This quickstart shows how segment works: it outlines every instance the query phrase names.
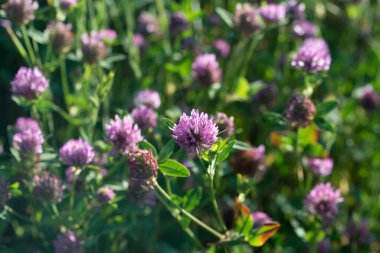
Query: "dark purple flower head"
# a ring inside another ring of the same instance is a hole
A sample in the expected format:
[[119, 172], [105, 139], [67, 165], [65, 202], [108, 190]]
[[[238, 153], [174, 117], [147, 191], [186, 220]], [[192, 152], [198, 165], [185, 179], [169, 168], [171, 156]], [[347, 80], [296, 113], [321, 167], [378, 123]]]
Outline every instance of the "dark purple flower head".
[[207, 22], [212, 26], [218, 26], [220, 24], [220, 20], [221, 20], [219, 16], [220, 15], [215, 14], [215, 13], [212, 14], [207, 17]]
[[247, 177], [253, 177], [257, 176], [260, 178], [264, 174], [266, 169], [265, 162], [265, 148], [262, 144], [256, 148], [254, 148], [247, 150], [240, 150], [236, 152], [233, 156], [231, 160], [231, 165], [234, 171], [237, 173]]
[[223, 58], [227, 58], [229, 56], [230, 52], [230, 45], [225, 40], [221, 39], [216, 39], [213, 44], [213, 46], [216, 52], [219, 56]]
[[171, 35], [176, 36], [180, 35], [181, 33], [189, 28], [189, 25], [188, 20], [185, 14], [181, 12], [176, 12], [171, 15], [169, 26], [169, 30], [171, 34]]
[[329, 253], [330, 251], [331, 246], [330, 245], [330, 240], [326, 239], [323, 240], [319, 242], [318, 241], [317, 248], [317, 253]]
[[180, 147], [192, 151], [209, 150], [212, 146], [217, 140], [218, 128], [211, 118], [205, 113], [201, 113], [197, 110], [193, 109], [190, 115], [183, 114], [180, 118], [178, 124], [174, 125], [172, 136]]
[[24, 132], [29, 131], [36, 133], [37, 132], [41, 132], [40, 126], [39, 126], [38, 122], [31, 118], [30, 118], [21, 117], [17, 119], [15, 125], [15, 131], [16, 133], [20, 133]]
[[115, 197], [115, 195], [114, 191], [110, 188], [106, 186], [102, 186], [104, 187], [99, 188], [96, 195], [96, 198], [98, 202], [103, 204], [108, 203]]
[[107, 140], [112, 143], [115, 147], [114, 151], [118, 150], [125, 154], [136, 147], [137, 143], [143, 140], [140, 129], [137, 125], [133, 123], [131, 117], [125, 116], [122, 120], [117, 114], [114, 120], [111, 120], [105, 127], [106, 132], [107, 136]]
[[63, 163], [67, 165], [74, 166], [79, 166], [77, 167], [84, 166], [90, 164], [93, 159], [95, 155], [95, 153], [93, 147], [87, 142], [81, 139], [77, 139], [77, 140], [72, 139], [67, 142], [61, 147], [60, 152], [60, 157]]
[[267, 223], [272, 222], [272, 220], [266, 213], [259, 211], [254, 211], [256, 212], [252, 212], [252, 217], [254, 221], [254, 227], [257, 228], [262, 226]]
[[302, 127], [306, 127], [311, 124], [311, 123], [316, 111], [315, 107], [312, 101], [307, 97], [301, 94], [295, 94], [287, 103], [285, 110], [285, 116], [290, 126], [294, 128]]
[[223, 138], [226, 138], [230, 136], [234, 133], [235, 130], [234, 119], [233, 117], [229, 117], [224, 113], [222, 113], [218, 112], [214, 117], [213, 115], [213, 120], [217, 126], [219, 130], [219, 136]]
[[74, 36], [71, 30], [73, 25], [69, 24], [65, 24], [61, 22], [57, 22], [49, 25], [48, 29], [50, 32], [50, 36], [52, 43], [53, 48], [58, 52], [56, 53], [63, 53], [67, 52], [70, 48], [73, 42], [74, 38]]
[[314, 174], [319, 176], [324, 177], [330, 175], [332, 171], [334, 163], [332, 159], [330, 158], [310, 158], [307, 160], [307, 164], [308, 166]]
[[36, 97], [36, 95], [41, 94], [48, 88], [49, 82], [44, 75], [41, 70], [37, 67], [31, 68], [25, 67], [21, 67], [17, 72], [15, 77], [11, 83], [11, 90], [13, 95], [18, 96], [24, 97], [28, 99], [32, 99]]
[[34, 190], [34, 195], [39, 199], [42, 201], [57, 203], [60, 202], [63, 194], [63, 188], [61, 182], [61, 181], [58, 177], [53, 174], [46, 172], [42, 172], [42, 174], [40, 175], [34, 175], [33, 180], [35, 185]]
[[304, 3], [297, 0], [289, 0], [286, 5], [287, 9], [287, 14], [291, 20], [299, 20], [304, 19], [305, 15], [305, 5]]
[[317, 33], [317, 26], [314, 24], [308, 21], [304, 20], [301, 20], [294, 22], [292, 26], [292, 32], [295, 36], [303, 38], [315, 37]]
[[27, 131], [16, 133], [13, 137], [13, 146], [20, 154], [23, 158], [27, 158], [42, 153], [42, 146], [44, 142], [44, 138], [41, 132], [42, 131], [38, 131], [26, 130]]
[[365, 219], [361, 219], [358, 223], [351, 219], [348, 224], [345, 231], [345, 234], [351, 244], [356, 243], [360, 245], [365, 245], [370, 243], [372, 235], [371, 234], [368, 228], [368, 224], [366, 220]]
[[5, 11], [7, 19], [11, 21], [12, 23], [17, 25], [20, 26], [25, 25], [34, 19], [34, 11], [38, 9], [38, 5], [39, 6], [37, 1], [29, 0], [8, 0], [8, 1], [5, 5]]
[[160, 106], [161, 102], [160, 97], [158, 92], [150, 89], [146, 89], [138, 92], [138, 93], [134, 99], [134, 104], [138, 107], [143, 105], [151, 108], [156, 109]]
[[136, 187], [144, 191], [147, 191], [155, 188], [158, 171], [158, 167], [157, 160], [153, 155], [152, 150], [143, 150], [137, 149], [128, 154], [128, 158], [127, 162], [130, 170], [130, 184], [132, 187]]
[[258, 17], [259, 15], [257, 11], [250, 4], [246, 3], [240, 4], [242, 3], [238, 3], [236, 6], [235, 13], [234, 12], [233, 22], [235, 26], [239, 33], [240, 33], [244, 36], [247, 37], [251, 36], [254, 32], [260, 28], [259, 20]]
[[326, 71], [330, 69], [331, 62], [331, 58], [328, 46], [326, 42], [322, 39], [318, 38], [307, 38], [303, 43], [301, 47], [293, 58], [291, 65], [297, 69], [301, 69], [306, 72], [317, 72]]
[[222, 74], [218, 63], [215, 55], [213, 54], [200, 54], [202, 55], [198, 55], [192, 65], [192, 69], [194, 78], [203, 86], [209, 86], [215, 83], [217, 83], [221, 81]]
[[159, 23], [156, 17], [145, 11], [141, 13], [138, 19], [138, 25], [137, 25], [139, 33], [143, 34], [145, 36], [150, 36], [152, 35], [157, 36], [161, 36], [162, 32], [161, 27], [160, 29]]
[[286, 15], [286, 5], [282, 4], [279, 4], [273, 3], [271, 4], [270, 4], [260, 7], [258, 11], [259, 11], [260, 15], [263, 19], [265, 22], [270, 23], [278, 22], [284, 19]]
[[132, 114], [134, 121], [138, 126], [141, 130], [146, 130], [150, 128], [155, 128], [157, 124], [157, 115], [153, 109], [149, 107], [144, 106], [140, 106], [140, 107], [135, 108], [132, 110]]
[[360, 99], [360, 103], [363, 108], [368, 111], [374, 111], [380, 104], [380, 97], [378, 93], [374, 90], [371, 84], [367, 84], [363, 89]]
[[273, 107], [275, 105], [277, 96], [278, 94], [278, 89], [276, 85], [272, 83], [268, 83], [270, 84], [267, 84], [259, 91], [252, 97], [252, 100], [260, 104], [264, 105], [269, 108]]
[[329, 182], [325, 184], [321, 183], [314, 187], [311, 191], [307, 196], [305, 200], [305, 206], [306, 210], [312, 214], [318, 214], [325, 218], [332, 218], [338, 211], [338, 204], [343, 202], [340, 191], [333, 188]]
[[60, 8], [66, 11], [70, 9], [72, 7], [77, 6], [77, 0], [60, 0]]
[[77, 236], [75, 231], [67, 231], [56, 238], [53, 243], [54, 247], [54, 252], [57, 253], [79, 253], [83, 252], [83, 247], [82, 242]]
[[10, 194], [8, 189], [9, 187], [9, 183], [6, 181], [2, 179], [0, 179], [0, 211], [4, 206], [6, 201], [10, 198]]
[[106, 57], [107, 53], [107, 49], [105, 44], [104, 43], [102, 38], [100, 37], [98, 32], [92, 32], [88, 35], [86, 33], [82, 35], [81, 42], [82, 42], [81, 47], [82, 52], [84, 61], [89, 64], [95, 64], [97, 63]]

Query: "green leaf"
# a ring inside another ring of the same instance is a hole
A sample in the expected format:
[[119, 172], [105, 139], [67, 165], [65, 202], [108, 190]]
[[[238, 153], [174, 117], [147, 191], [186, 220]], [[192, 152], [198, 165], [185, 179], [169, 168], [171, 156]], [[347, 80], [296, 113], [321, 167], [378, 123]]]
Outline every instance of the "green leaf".
[[280, 226], [280, 224], [276, 222], [273, 222], [265, 224], [259, 228], [257, 232], [250, 236], [250, 237], [248, 241], [249, 244], [254, 247], [259, 247], [265, 244], [265, 242], [277, 232]]
[[163, 120], [166, 124], [170, 130], [172, 130], [174, 126], [175, 123], [170, 119], [168, 118], [163, 118]]
[[178, 177], [189, 177], [190, 175], [190, 173], [188, 169], [183, 165], [175, 160], [170, 159], [161, 164], [159, 164], [159, 168], [160, 170], [164, 175]]
[[318, 116], [322, 116], [327, 114], [333, 110], [337, 107], [337, 101], [335, 100], [330, 100], [322, 103], [317, 106], [317, 114]]
[[191, 211], [199, 205], [201, 199], [202, 193], [200, 189], [196, 188], [194, 189], [190, 189], [183, 198], [182, 203], [182, 207], [187, 210], [190, 211]]
[[233, 146], [233, 149], [240, 150], [248, 150], [253, 149], [251, 148], [253, 147], [248, 144], [244, 142], [237, 140], [235, 140], [235, 142]]
[[138, 144], [139, 148], [142, 149], [147, 150], [151, 150], [155, 158], [156, 156], [157, 158], [157, 152], [154, 146], [150, 143], [146, 141], [140, 141]]
[[253, 229], [254, 221], [252, 215], [249, 213], [241, 212], [241, 216], [236, 222], [236, 231], [248, 238], [251, 232], [252, 227]]
[[264, 115], [265, 120], [266, 120], [275, 124], [276, 125], [282, 126], [286, 125], [286, 121], [285, 117], [281, 114], [273, 112], [265, 112]]
[[335, 128], [332, 124], [328, 122], [323, 118], [322, 118], [319, 117], [314, 119], [315, 124], [317, 125], [320, 130], [325, 131], [331, 132], [335, 132]]
[[230, 28], [234, 27], [233, 26], [232, 18], [233, 16], [231, 13], [224, 9], [219, 7], [217, 7], [215, 11], [228, 26]]
[[176, 140], [172, 139], [163, 147], [158, 156], [158, 163], [160, 164], [164, 162], [169, 159], [173, 152], [174, 147], [175, 143], [175, 141]]
[[242, 100], [245, 101], [249, 99], [249, 95], [248, 95], [250, 87], [250, 86], [248, 82], [244, 77], [240, 77], [238, 81], [237, 86], [234, 92], [235, 95]]
[[228, 158], [228, 157], [230, 154], [235, 144], [235, 140], [230, 141], [227, 145], [226, 144], [220, 152], [219, 150], [219, 154], [217, 158], [217, 162], [221, 162]]

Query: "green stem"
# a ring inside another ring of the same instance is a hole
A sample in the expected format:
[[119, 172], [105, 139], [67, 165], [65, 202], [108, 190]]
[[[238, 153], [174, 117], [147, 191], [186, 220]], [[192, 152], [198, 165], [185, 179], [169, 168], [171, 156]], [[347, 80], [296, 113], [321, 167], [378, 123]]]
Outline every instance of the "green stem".
[[[159, 20], [161, 27], [167, 27], [168, 22], [165, 7], [164, 0], [156, 0], [156, 4], [159, 16]], [[168, 29], [164, 29], [164, 37], [163, 44], [165, 53], [169, 56], [171, 54], [171, 50], [169, 38]]]
[[28, 65], [31, 66], [31, 63], [26, 51], [22, 44], [16, 35], [11, 27], [11, 26], [6, 25], [5, 28], [9, 35], [12, 41], [16, 47], [21, 56], [22, 56]]
[[28, 52], [31, 63], [34, 65], [36, 64], [36, 59], [34, 51], [29, 38], [25, 26], [21, 26], [20, 29]]
[[[182, 218], [175, 214], [175, 210], [168, 204], [162, 196], [155, 191], [154, 193], [159, 200], [168, 210], [175, 219], [181, 224]], [[202, 243], [193, 232], [189, 227], [184, 228], [186, 227], [181, 226], [183, 229], [188, 235], [198, 246], [199, 247], [204, 250], [205, 249]]]
[[156, 183], [156, 187], [158, 190], [164, 197], [166, 199], [172, 204], [180, 211], [194, 222], [212, 234], [220, 239], [221, 239], [224, 237], [223, 235], [200, 220], [187, 211], [176, 204], [172, 201], [170, 196], [157, 184]]
[[213, 207], [215, 213], [219, 224], [222, 228], [224, 233], [227, 229], [225, 225], [216, 200], [214, 187], [213, 182], [213, 177], [210, 176], [209, 178], [210, 178], [209, 182], [210, 184], [211, 200]]
[[67, 76], [67, 72], [65, 60], [64, 55], [61, 55], [60, 58], [60, 71], [61, 77], [62, 87], [64, 98], [65, 104], [68, 111], [69, 111], [69, 97], [70, 93], [69, 88]]

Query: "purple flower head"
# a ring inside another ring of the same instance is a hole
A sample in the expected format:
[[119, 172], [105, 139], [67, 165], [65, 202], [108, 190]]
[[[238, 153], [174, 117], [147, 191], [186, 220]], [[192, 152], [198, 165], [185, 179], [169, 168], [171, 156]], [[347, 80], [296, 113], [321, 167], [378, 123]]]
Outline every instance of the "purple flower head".
[[60, 152], [60, 157], [63, 163], [67, 165], [80, 167], [83, 166], [90, 164], [93, 159], [95, 155], [94, 149], [93, 148], [90, 144], [85, 141], [81, 139], [80, 139], [75, 140], [73, 139], [68, 141], [61, 147]]
[[225, 138], [229, 137], [230, 136], [234, 133], [235, 130], [234, 119], [233, 117], [229, 117], [224, 113], [222, 113], [218, 112], [214, 117], [213, 115], [213, 120], [217, 126], [219, 130], [219, 133], [220, 137]]
[[295, 36], [303, 38], [315, 37], [317, 33], [317, 26], [314, 24], [308, 21], [304, 20], [300, 20], [295, 22], [294, 23], [292, 26], [292, 32]]
[[326, 239], [323, 240], [319, 242], [318, 241], [317, 248], [317, 253], [329, 253], [330, 251], [331, 246], [330, 245], [330, 240]]
[[215, 49], [217, 54], [221, 57], [223, 58], [227, 58], [229, 56], [230, 52], [230, 45], [225, 40], [221, 39], [216, 39], [213, 44], [214, 49]]
[[38, 154], [42, 154], [42, 146], [44, 142], [44, 138], [41, 132], [42, 131], [38, 131], [26, 130], [27, 131], [16, 133], [13, 137], [13, 146], [20, 154], [23, 158], [28, 158]]
[[11, 90], [13, 95], [18, 96], [24, 97], [28, 99], [34, 99], [37, 94], [41, 94], [49, 87], [49, 82], [44, 75], [41, 70], [37, 67], [31, 68], [25, 67], [21, 67], [17, 72], [15, 77], [11, 83]]
[[153, 155], [151, 150], [143, 150], [137, 149], [128, 154], [128, 158], [127, 162], [130, 170], [130, 185], [134, 188], [136, 187], [144, 191], [147, 191], [154, 188], [156, 184], [157, 175], [158, 173], [158, 168], [157, 159]]
[[0, 211], [4, 206], [6, 201], [10, 198], [10, 194], [8, 189], [9, 187], [9, 183], [6, 181], [2, 179], [0, 179]]
[[338, 204], [343, 202], [340, 191], [333, 188], [329, 182], [325, 184], [321, 183], [314, 187], [311, 191], [307, 196], [305, 200], [305, 206], [306, 210], [312, 214], [318, 214], [325, 218], [332, 218], [338, 211]]
[[89, 64], [95, 64], [97, 63], [106, 57], [107, 51], [106, 45], [104, 44], [103, 39], [99, 36], [98, 32], [91, 32], [89, 36], [87, 33], [83, 34], [81, 39], [82, 43], [81, 48], [83, 56], [84, 61]]
[[114, 151], [118, 150], [125, 154], [136, 147], [137, 143], [143, 140], [140, 129], [137, 125], [133, 123], [132, 119], [128, 116], [125, 116], [122, 120], [117, 114], [114, 120], [111, 120], [105, 127], [106, 132], [108, 141], [113, 143], [115, 147]]
[[70, 48], [73, 42], [74, 38], [74, 36], [71, 30], [73, 25], [69, 24], [65, 24], [61, 22], [57, 22], [59, 23], [54, 23], [49, 25], [48, 29], [50, 32], [50, 36], [52, 43], [53, 48], [58, 52], [56, 53], [63, 53], [67, 52]]
[[66, 11], [75, 6], [77, 6], [77, 0], [60, 0], [60, 8]]
[[286, 5], [287, 10], [287, 14], [291, 20], [299, 20], [304, 19], [305, 15], [305, 5], [304, 3], [297, 0], [289, 0]]
[[233, 156], [231, 160], [231, 166], [235, 172], [244, 176], [248, 177], [252, 177], [259, 176], [258, 180], [262, 177], [266, 170], [265, 159], [265, 148], [262, 144], [256, 148], [254, 148], [247, 150], [240, 150], [236, 152]]
[[363, 108], [368, 111], [374, 111], [380, 104], [380, 97], [378, 93], [374, 90], [371, 84], [368, 84], [363, 88], [362, 93], [360, 99], [360, 103]]
[[155, 109], [159, 108], [159, 107], [161, 103], [160, 97], [158, 92], [150, 89], [146, 89], [138, 92], [138, 93], [134, 99], [134, 104], [138, 107], [143, 105]]
[[34, 19], [34, 11], [38, 9], [38, 5], [39, 6], [37, 1], [29, 0], [8, 0], [8, 1], [5, 5], [5, 11], [7, 19], [11, 21], [12, 23], [17, 25], [20, 26], [25, 25]]
[[315, 107], [312, 101], [307, 97], [301, 94], [295, 94], [287, 103], [284, 114], [290, 126], [294, 128], [302, 127], [306, 127], [311, 124], [311, 123], [316, 111]]
[[97, 34], [101, 40], [112, 42], [112, 41], [116, 40], [117, 36], [117, 32], [115, 30], [111, 29], [103, 29], [105, 30], [101, 30], [97, 32]]
[[356, 243], [360, 245], [365, 245], [370, 243], [372, 235], [371, 234], [368, 228], [368, 224], [366, 220], [365, 219], [361, 219], [358, 223], [351, 219], [348, 224], [345, 231], [345, 234], [351, 244]]
[[266, 213], [259, 211], [254, 211], [256, 212], [252, 212], [252, 217], [254, 221], [254, 227], [257, 228], [262, 226], [267, 223], [272, 222], [272, 220]]
[[135, 35], [134, 33], [133, 39], [133, 41], [132, 39], [134, 45], [139, 48], [140, 52], [140, 53], [144, 53], [145, 51], [148, 47], [148, 43], [144, 36], [142, 34], [136, 33]]
[[250, 4], [246, 3], [240, 4], [242, 3], [237, 3], [234, 15], [233, 20], [234, 25], [239, 33], [240, 33], [244, 36], [247, 37], [251, 36], [254, 32], [260, 28], [259, 20], [258, 17], [259, 15], [257, 11]]
[[44, 201], [56, 203], [60, 202], [63, 194], [63, 188], [61, 182], [61, 181], [58, 177], [53, 174], [46, 172], [42, 172], [42, 174], [40, 175], [34, 175], [33, 180], [35, 185], [34, 190], [34, 194], [39, 200]]
[[278, 89], [276, 85], [272, 83], [268, 83], [270, 84], [267, 84], [259, 91], [252, 97], [252, 100], [269, 108], [273, 107], [274, 106], [276, 102], [276, 98], [278, 94]]
[[193, 109], [191, 112], [191, 115], [183, 114], [180, 118], [178, 124], [174, 125], [172, 136], [180, 147], [192, 151], [209, 150], [212, 146], [217, 140], [218, 128], [211, 118], [205, 113], [201, 113], [197, 110]]
[[326, 71], [330, 69], [331, 62], [331, 58], [328, 46], [326, 42], [322, 39], [316, 38], [307, 38], [303, 43], [301, 47], [293, 58], [291, 65], [296, 68], [304, 70], [306, 72], [317, 72]]
[[169, 28], [170, 33], [174, 36], [177, 36], [181, 34], [181, 33], [189, 28], [189, 24], [187, 18], [185, 14], [181, 12], [177, 12], [173, 13], [170, 19]]
[[79, 253], [83, 252], [83, 248], [82, 241], [79, 239], [74, 231], [67, 231], [56, 238], [53, 243], [55, 253]]
[[141, 13], [138, 19], [138, 25], [137, 25], [139, 33], [143, 34], [145, 36], [150, 36], [152, 35], [157, 36], [161, 36], [162, 32], [160, 26], [159, 28], [159, 23], [156, 17], [145, 11]]
[[274, 4], [269, 4], [265, 6], [260, 7], [258, 11], [259, 11], [261, 17], [262, 17], [265, 22], [270, 23], [278, 22], [284, 19], [286, 15], [286, 5], [282, 4], [278, 4], [272, 3]]
[[330, 158], [311, 158], [307, 160], [307, 164], [308, 166], [314, 174], [319, 176], [324, 177], [330, 175], [332, 171], [334, 163], [332, 159]]
[[310, 158], [307, 160], [307, 164], [314, 174], [322, 176], [326, 176], [331, 174], [333, 167], [334, 163], [332, 159], [328, 157], [326, 158]]
[[135, 108], [132, 110], [132, 114], [134, 121], [138, 126], [141, 130], [146, 130], [150, 128], [155, 128], [157, 124], [157, 115], [152, 108], [144, 106], [140, 106], [140, 107]]
[[215, 55], [213, 54], [200, 54], [202, 55], [198, 55], [192, 65], [192, 69], [194, 78], [203, 86], [209, 86], [213, 84], [221, 81], [222, 74], [218, 63]]
[[39, 126], [38, 122], [31, 118], [29, 118], [21, 117], [17, 119], [14, 127], [16, 133], [20, 133], [24, 132], [29, 131], [36, 133], [37, 132], [41, 132], [40, 126]]
[[115, 197], [115, 195], [114, 191], [110, 188], [106, 186], [102, 186], [104, 187], [99, 188], [96, 195], [96, 198], [98, 202], [103, 204], [108, 203]]

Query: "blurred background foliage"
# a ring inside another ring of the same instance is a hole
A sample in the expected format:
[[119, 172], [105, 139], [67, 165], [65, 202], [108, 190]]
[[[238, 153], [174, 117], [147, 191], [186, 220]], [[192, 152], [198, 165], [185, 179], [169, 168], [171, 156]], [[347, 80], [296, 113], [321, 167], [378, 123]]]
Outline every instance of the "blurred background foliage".
[[[246, 75], [241, 77], [228, 95], [221, 101], [218, 96], [212, 97], [212, 92], [193, 88], [191, 65], [197, 52], [211, 52], [214, 38], [223, 38], [233, 46], [239, 43], [238, 35], [221, 20], [214, 26], [210, 20], [220, 6], [232, 13], [238, 1], [206, 0], [161, 1], [145, 0], [114, 0], [100, 1], [79, 1], [80, 5], [93, 4], [95, 16], [83, 14], [83, 8], [78, 8], [68, 15], [68, 20], [73, 23], [77, 35], [75, 44], [79, 44], [80, 33], [94, 29], [111, 28], [118, 32], [118, 40], [113, 44], [112, 55], [104, 65], [106, 69], [111, 66], [115, 74], [113, 87], [109, 95], [111, 115], [119, 109], [130, 109], [136, 92], [144, 88], [151, 88], [160, 92], [162, 103], [160, 113], [172, 119], [178, 118], [184, 108], [198, 108], [209, 113], [222, 111], [234, 117], [237, 128], [242, 129], [236, 137], [255, 145], [264, 144], [269, 151], [267, 159], [271, 165], [263, 181], [259, 182], [251, 200], [256, 210], [264, 210], [283, 225], [278, 234], [264, 247], [255, 252], [304, 252], [307, 231], [296, 217], [296, 209], [302, 209], [301, 196], [293, 191], [295, 183], [289, 175], [290, 164], [293, 163], [291, 141], [285, 137], [279, 142], [275, 140], [282, 133], [268, 117], [268, 111], [282, 113], [286, 102], [295, 90], [303, 88], [303, 75], [290, 67], [290, 56], [302, 42], [291, 37], [287, 26], [277, 27], [265, 31], [246, 67]], [[380, 91], [380, 1], [342, 1], [313, 0], [305, 1], [307, 18], [318, 25], [321, 35], [328, 43], [332, 57], [332, 66], [326, 77], [314, 92], [313, 99], [316, 105], [328, 100], [337, 100], [337, 108], [327, 115], [334, 128], [333, 132], [324, 132], [317, 138], [321, 146], [334, 160], [334, 170], [331, 177], [333, 184], [341, 189], [345, 200], [342, 206], [344, 212], [336, 218], [342, 232], [350, 217], [366, 218], [375, 239], [369, 247], [352, 250], [336, 231], [331, 235], [334, 252], [376, 252], [380, 252], [380, 183], [380, 109], [368, 113], [359, 103], [358, 90], [370, 82], [376, 91]], [[169, 213], [148, 211], [125, 201], [120, 209], [127, 208], [131, 219], [125, 222], [126, 217], [114, 210], [112, 226], [107, 227], [110, 232], [123, 225], [126, 230], [122, 233], [113, 233], [114, 239], [126, 238], [130, 246], [124, 245], [125, 241], [119, 240], [119, 244], [109, 245], [109, 237], [99, 236], [97, 245], [93, 252], [121, 252], [125, 249], [135, 252], [189, 252], [190, 248], [183, 234], [172, 232], [180, 229], [176, 222], [163, 222], [171, 219]], [[7, 129], [24, 112], [11, 100], [10, 83], [19, 67], [25, 64], [12, 44], [5, 30], [0, 29], [0, 131], [5, 150], [9, 148]], [[187, 31], [179, 38], [170, 38], [164, 35], [163, 39], [151, 39], [147, 49], [140, 54], [130, 45], [138, 17], [143, 10], [158, 16], [162, 27], [168, 27], [168, 12], [181, 11], [185, 13], [192, 25], [192, 29]], [[275, 104], [269, 109], [252, 101], [249, 94], [262, 82], [276, 84], [279, 93], [273, 98]], [[75, 59], [75, 51], [68, 56], [68, 72], [71, 83], [77, 79], [82, 67]], [[54, 136], [61, 145], [67, 138], [67, 122], [55, 114], [57, 124]], [[315, 125], [301, 131], [302, 144], [306, 150], [309, 144], [318, 146], [315, 139]], [[48, 8], [46, 12], [41, 11], [37, 16], [36, 29], [44, 31], [48, 20], [55, 14]], [[52, 85], [55, 102], [63, 106], [61, 85]], [[3, 252], [25, 252], [28, 238], [23, 238], [13, 250]], [[219, 60], [225, 74], [233, 62], [228, 58]], [[227, 175], [223, 186], [227, 191], [231, 191], [233, 182]], [[51, 83], [59, 82], [59, 70], [52, 73]], [[191, 48], [184, 48], [185, 38], [191, 38]], [[41, 9], [47, 8], [49, 3], [40, 1]], [[317, 146], [309, 153], [321, 153]], [[161, 232], [158, 236], [154, 231], [159, 227]], [[239, 252], [250, 252], [243, 247]], [[154, 209], [163, 209], [159, 204]], [[53, 240], [55, 235], [45, 240]]]

